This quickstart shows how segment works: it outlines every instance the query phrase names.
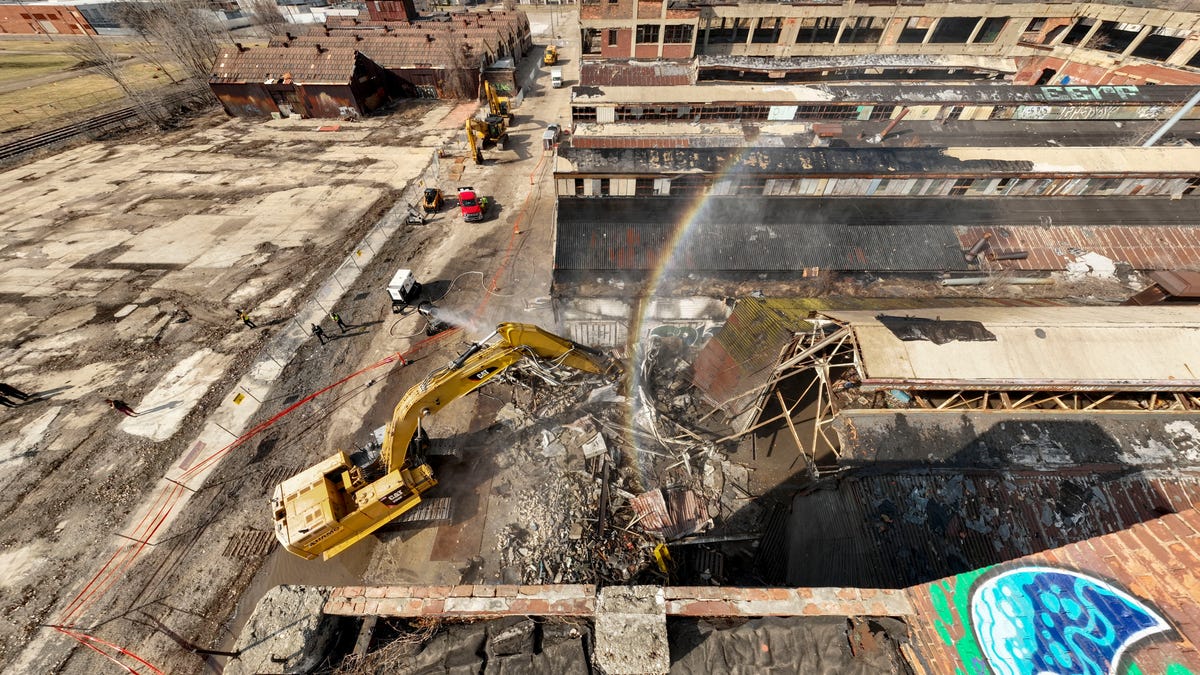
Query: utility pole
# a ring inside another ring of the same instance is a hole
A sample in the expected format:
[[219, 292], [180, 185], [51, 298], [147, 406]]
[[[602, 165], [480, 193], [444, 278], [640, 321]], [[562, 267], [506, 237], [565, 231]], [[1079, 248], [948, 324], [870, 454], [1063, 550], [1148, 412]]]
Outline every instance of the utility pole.
[[1173, 115], [1156, 131], [1145, 142], [1141, 147], [1146, 148], [1152, 147], [1158, 141], [1179, 121], [1200, 102], [1200, 89], [1198, 89], [1194, 95]]

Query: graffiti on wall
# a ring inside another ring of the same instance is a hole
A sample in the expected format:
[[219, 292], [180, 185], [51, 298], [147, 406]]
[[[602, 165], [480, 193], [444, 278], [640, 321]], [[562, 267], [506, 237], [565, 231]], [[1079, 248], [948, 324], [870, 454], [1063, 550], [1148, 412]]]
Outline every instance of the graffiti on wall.
[[1043, 97], [1049, 101], [1067, 101], [1094, 102], [1116, 100], [1122, 101], [1137, 98], [1139, 91], [1138, 85], [1127, 85], [1083, 86], [1077, 85], [1075, 86], [1044, 86], [1040, 87]]
[[[1025, 566], [998, 571], [995, 567], [980, 569], [930, 585], [931, 601], [935, 611], [934, 627], [941, 640], [957, 652], [964, 675], [1133, 675], [1142, 673], [1135, 659], [1125, 659], [1127, 652], [1146, 637], [1172, 630], [1169, 624], [1147, 604], [1107, 582], [1078, 572], [1049, 567]], [[1183, 664], [1171, 664], [1166, 675], [1191, 675], [1191, 671]], [[1129, 661], [1124, 670], [1119, 670], [1124, 660]]]
[[664, 338], [679, 338], [685, 346], [692, 347], [700, 345], [717, 332], [717, 328], [712, 326], [675, 324], [662, 324], [649, 331], [649, 336]]

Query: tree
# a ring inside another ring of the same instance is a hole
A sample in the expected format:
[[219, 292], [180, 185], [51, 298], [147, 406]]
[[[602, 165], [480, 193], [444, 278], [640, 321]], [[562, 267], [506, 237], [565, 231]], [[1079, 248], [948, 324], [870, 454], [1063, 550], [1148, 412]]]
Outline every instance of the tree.
[[227, 32], [216, 20], [206, 0], [151, 0], [147, 2], [121, 2], [114, 7], [114, 14], [121, 23], [131, 28], [146, 40], [151, 40], [165, 48], [182, 68], [188, 79], [198, 83], [206, 83], [211, 74], [222, 43], [229, 42]]
[[247, 4], [253, 23], [258, 26], [267, 34], [273, 36], [281, 35], [286, 32], [287, 21], [274, 0], [248, 0]]
[[99, 41], [92, 35], [85, 33], [87, 40], [77, 41], [67, 48], [67, 53], [78, 60], [81, 66], [89, 68], [114, 82], [141, 113], [143, 117], [161, 126], [166, 120], [164, 112], [154, 96], [131, 85], [126, 79], [122, 70], [122, 63], [125, 59], [117, 55], [105, 44]]

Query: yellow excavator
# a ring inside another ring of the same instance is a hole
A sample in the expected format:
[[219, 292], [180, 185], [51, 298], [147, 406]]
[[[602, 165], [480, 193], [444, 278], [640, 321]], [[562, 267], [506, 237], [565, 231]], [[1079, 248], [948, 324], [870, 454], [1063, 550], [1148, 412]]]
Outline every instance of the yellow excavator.
[[277, 485], [271, 500], [276, 537], [287, 550], [303, 558], [333, 557], [420, 503], [421, 495], [438, 484], [423, 456], [428, 441], [420, 421], [453, 401], [483, 386], [513, 365], [524, 361], [541, 373], [562, 367], [600, 374], [615, 380], [624, 372], [620, 363], [593, 349], [528, 324], [501, 323], [493, 333], [407, 391], [394, 410], [391, 422], [387, 425], [379, 459], [367, 466], [357, 466], [343, 450]]
[[488, 114], [484, 119], [470, 118], [466, 120], [465, 127], [471, 157], [476, 164], [483, 164], [483, 158], [482, 149], [488, 144], [494, 144], [502, 150], [506, 149], [509, 137], [507, 120], [503, 117]]
[[510, 122], [515, 120], [515, 114], [511, 109], [511, 101], [509, 97], [501, 96], [491, 84], [490, 82], [484, 81], [484, 88], [488, 103], [490, 114], [504, 118]]

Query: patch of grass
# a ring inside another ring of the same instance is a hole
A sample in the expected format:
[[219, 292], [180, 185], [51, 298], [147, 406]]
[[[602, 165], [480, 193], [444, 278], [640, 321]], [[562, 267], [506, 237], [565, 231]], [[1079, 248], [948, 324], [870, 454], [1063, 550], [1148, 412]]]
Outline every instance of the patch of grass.
[[[127, 105], [124, 94], [112, 80], [93, 73], [80, 72], [79, 76], [0, 94], [0, 130], [12, 129], [39, 123], [55, 117], [72, 117], [82, 111], [95, 106], [107, 104]], [[130, 86], [139, 90], [169, 86], [172, 80], [148, 63], [132, 63], [121, 70]]]
[[6, 54], [0, 57], [0, 83], [31, 78], [36, 78], [41, 76], [70, 70], [75, 67], [78, 62], [75, 58], [62, 54], [48, 54]]

